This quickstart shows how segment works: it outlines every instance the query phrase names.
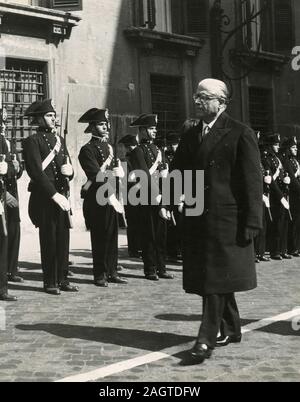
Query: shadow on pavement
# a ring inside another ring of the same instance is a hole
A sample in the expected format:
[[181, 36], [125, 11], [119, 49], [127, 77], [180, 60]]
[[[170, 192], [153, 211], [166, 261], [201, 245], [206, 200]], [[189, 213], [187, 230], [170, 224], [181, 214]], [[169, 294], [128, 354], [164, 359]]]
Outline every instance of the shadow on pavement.
[[41, 270], [41, 264], [39, 263], [27, 262], [23, 261], [19, 261], [18, 265], [20, 269], [37, 270]]
[[[298, 325], [297, 323], [298, 330], [294, 329], [293, 330], [292, 322], [288, 321], [279, 321], [268, 325], [262, 328], [256, 329], [255, 331], [263, 332], [281, 335], [284, 336], [300, 336], [299, 324]], [[299, 318], [298, 319], [298, 323], [299, 323]]]
[[159, 351], [163, 349], [194, 341], [194, 337], [173, 334], [171, 333], [160, 333], [156, 332], [131, 329], [127, 329], [103, 327], [96, 327], [48, 323], [50, 324], [42, 323], [41, 324], [29, 325], [17, 325], [16, 328], [23, 331], [43, 331], [64, 338], [73, 338], [102, 343], [112, 344], [120, 346], [152, 351]]

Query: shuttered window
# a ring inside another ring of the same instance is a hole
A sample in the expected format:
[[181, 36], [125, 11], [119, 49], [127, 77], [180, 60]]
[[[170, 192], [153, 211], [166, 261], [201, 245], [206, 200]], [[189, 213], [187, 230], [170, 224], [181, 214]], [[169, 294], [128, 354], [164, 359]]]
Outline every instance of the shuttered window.
[[208, 22], [209, 18], [208, 13], [208, 4], [207, 0], [171, 0], [172, 18], [172, 28], [174, 33], [176, 33], [189, 36], [198, 37], [208, 33]]
[[294, 35], [293, 30], [294, 32], [293, 16], [291, 0], [274, 0], [274, 21], [275, 43], [275, 50], [279, 51], [290, 50], [294, 45]]
[[152, 112], [158, 115], [158, 135], [161, 136], [165, 135], [169, 131], [178, 131], [182, 123], [182, 109], [181, 82], [181, 78], [177, 77], [161, 75], [151, 75], [151, 88], [152, 108]]
[[272, 90], [268, 89], [256, 87], [249, 87], [249, 112], [250, 122], [252, 129], [257, 130], [262, 132], [266, 132], [272, 130], [273, 124], [272, 96]]
[[82, 10], [82, 0], [50, 0], [50, 7], [55, 9], [59, 9], [67, 11], [78, 10]]

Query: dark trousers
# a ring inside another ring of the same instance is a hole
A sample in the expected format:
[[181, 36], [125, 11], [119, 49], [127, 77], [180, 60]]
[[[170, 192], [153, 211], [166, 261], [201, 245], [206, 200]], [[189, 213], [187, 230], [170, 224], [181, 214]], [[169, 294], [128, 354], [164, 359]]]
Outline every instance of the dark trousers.
[[141, 238], [139, 230], [139, 221], [137, 213], [137, 208], [133, 206], [129, 205], [125, 207], [125, 208], [127, 223], [127, 232], [128, 248], [128, 252], [129, 254], [134, 253], [136, 253], [141, 250]]
[[17, 275], [18, 269], [19, 250], [20, 246], [20, 222], [13, 219], [10, 215], [10, 214], [8, 210], [8, 220], [7, 224], [8, 234], [8, 274], [13, 275]]
[[4, 237], [0, 232], [0, 295], [4, 295], [7, 291], [7, 237]]
[[287, 252], [287, 242], [288, 232], [289, 218], [287, 210], [279, 203], [274, 203], [271, 207], [272, 219], [274, 220], [268, 224], [267, 236], [269, 241], [269, 248], [271, 256], [277, 255], [279, 254], [283, 254]]
[[42, 267], [44, 279], [44, 287], [56, 287], [62, 284], [66, 284], [68, 282], [65, 276], [68, 270], [69, 254], [69, 243], [70, 235], [66, 220], [66, 214], [63, 210], [58, 210], [56, 216], [54, 217], [50, 214], [39, 227], [39, 231]]
[[290, 203], [291, 213], [293, 221], [289, 221], [288, 240], [288, 252], [292, 254], [298, 251], [299, 253], [300, 249], [300, 197], [299, 197], [295, 195], [291, 195], [290, 199]]
[[241, 326], [239, 313], [234, 294], [230, 293], [231, 294], [217, 294], [207, 295], [203, 297], [203, 313], [202, 322], [200, 326], [197, 342], [205, 344], [211, 348], [215, 347], [216, 340], [219, 330], [223, 336], [230, 336], [232, 335], [237, 336], [241, 334]]
[[103, 206], [103, 213], [90, 228], [90, 232], [93, 258], [93, 273], [95, 279], [102, 279], [108, 276], [115, 277], [117, 274], [118, 248], [118, 216], [116, 211], [110, 206]]
[[266, 207], [263, 204], [263, 226], [258, 235], [255, 239], [254, 243], [255, 247], [255, 251], [256, 255], [261, 257], [264, 256], [264, 255], [266, 251], [266, 241], [267, 221], [267, 216], [265, 215], [269, 214], [269, 213]]
[[144, 265], [144, 275], [153, 274], [157, 272], [164, 273], [166, 270], [165, 264], [166, 254], [166, 229], [167, 231], [166, 223], [159, 215], [159, 208], [155, 206], [139, 206], [138, 208], [140, 223], [141, 242], [142, 252], [142, 257]]

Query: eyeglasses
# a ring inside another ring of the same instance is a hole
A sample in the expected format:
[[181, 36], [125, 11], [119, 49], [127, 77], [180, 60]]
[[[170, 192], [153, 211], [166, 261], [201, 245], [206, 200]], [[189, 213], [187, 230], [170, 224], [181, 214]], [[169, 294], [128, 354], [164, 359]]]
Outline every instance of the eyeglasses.
[[204, 102], [208, 102], [215, 99], [219, 99], [219, 97], [206, 95], [204, 94], [197, 94], [197, 93], [193, 95], [194, 102], [200, 101]]

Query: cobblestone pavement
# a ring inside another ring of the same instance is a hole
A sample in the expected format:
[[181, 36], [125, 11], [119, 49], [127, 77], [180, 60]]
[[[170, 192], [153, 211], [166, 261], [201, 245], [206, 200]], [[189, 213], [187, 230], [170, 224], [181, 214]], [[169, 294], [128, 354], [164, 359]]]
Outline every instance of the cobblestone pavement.
[[[17, 303], [0, 303], [0, 311], [2, 318], [0, 325], [0, 381], [55, 381], [101, 368], [114, 368], [113, 364], [148, 355], [154, 352], [164, 352], [164, 358], [149, 363], [99, 376], [96, 381], [103, 382], [155, 382], [250, 381], [300, 381], [300, 375], [300, 322], [300, 318], [276, 321], [244, 334], [242, 344], [232, 344], [214, 351], [212, 358], [199, 366], [181, 366], [180, 362], [192, 345], [198, 330], [201, 317], [201, 300], [198, 296], [186, 295], [181, 288], [181, 265], [170, 265], [168, 270], [176, 275], [173, 281], [161, 279], [158, 283], [144, 280], [141, 261], [127, 259], [124, 234], [120, 234], [120, 262], [125, 268], [120, 274], [128, 279], [128, 285], [111, 284], [107, 289], [97, 288], [93, 284], [91, 257], [89, 245], [89, 234], [85, 232], [73, 232], [70, 259], [75, 263], [71, 268], [75, 276], [70, 280], [81, 288], [79, 293], [64, 293], [59, 296], [46, 295], [42, 290], [42, 276], [40, 268], [37, 233], [23, 235], [20, 268], [26, 283], [10, 285], [10, 292], [20, 297]], [[300, 259], [295, 258], [291, 261], [262, 263], [257, 266], [259, 286], [256, 290], [237, 295], [243, 326], [290, 311], [300, 306]], [[2, 327], [6, 317], [6, 330]]]

